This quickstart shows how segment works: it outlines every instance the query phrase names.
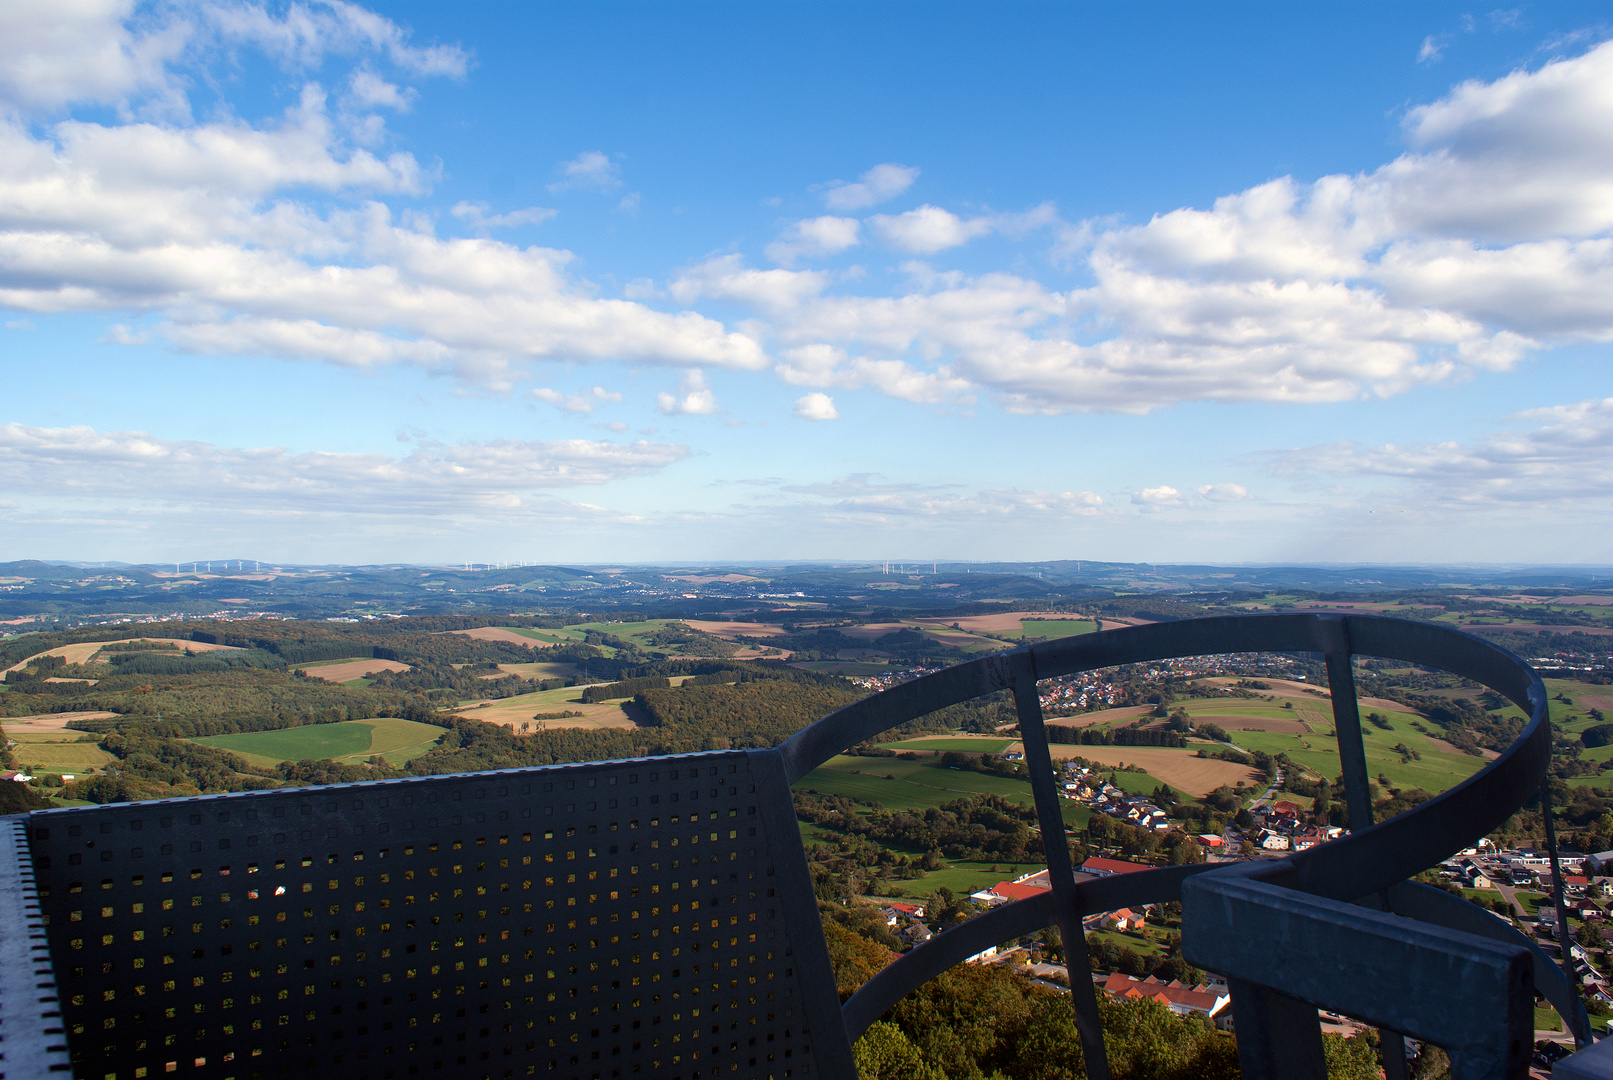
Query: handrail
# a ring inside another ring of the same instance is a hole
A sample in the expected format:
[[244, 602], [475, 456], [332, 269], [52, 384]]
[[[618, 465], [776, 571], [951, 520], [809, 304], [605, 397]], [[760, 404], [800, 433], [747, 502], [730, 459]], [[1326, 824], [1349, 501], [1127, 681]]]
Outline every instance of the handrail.
[[[1314, 652], [1326, 659], [1352, 830], [1341, 839], [1281, 858], [1238, 867], [1255, 878], [1336, 900], [1384, 904], [1399, 883], [1458, 852], [1497, 827], [1538, 792], [1543, 800], [1551, 750], [1547, 695], [1539, 677], [1523, 660], [1496, 644], [1453, 629], [1377, 616], [1286, 613], [1216, 617], [1129, 627], [1024, 646], [943, 670], [858, 701], [812, 724], [778, 747], [792, 784], [840, 751], [932, 711], [998, 691], [1013, 691], [1033, 781], [1052, 769], [1035, 684], [1039, 680], [1127, 664], [1230, 653]], [[1350, 658], [1356, 655], [1390, 658], [1444, 670], [1481, 683], [1517, 704], [1531, 719], [1511, 746], [1473, 776], [1431, 800], [1374, 825]], [[1088, 974], [1073, 943], [1081, 937], [1081, 915], [1114, 906], [1153, 903], [1179, 898], [1181, 882], [1190, 870], [1149, 871], [1077, 885], [1067, 872], [1051, 874], [1050, 898], [1019, 901], [982, 916], [977, 930], [941, 934], [882, 971], [846, 1004], [844, 1012], [852, 1039], [902, 995], [982, 947], [989, 930], [1008, 930], [1050, 916], [1062, 927], [1088, 1076], [1101, 1080], [1109, 1075]], [[1033, 784], [1050, 870], [1069, 843], [1050, 783]], [[1559, 971], [1540, 983], [1582, 1041], [1590, 1034], [1584, 1009]], [[1549, 805], [1545, 806], [1561, 939], [1569, 940]], [[1414, 917], [1444, 923], [1444, 905], [1420, 904]]]

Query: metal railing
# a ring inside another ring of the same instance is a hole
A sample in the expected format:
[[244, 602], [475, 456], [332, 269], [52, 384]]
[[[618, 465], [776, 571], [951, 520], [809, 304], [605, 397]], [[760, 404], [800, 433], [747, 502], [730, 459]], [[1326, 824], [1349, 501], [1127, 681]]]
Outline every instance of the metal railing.
[[[1430, 956], [1465, 944], [1476, 957], [1500, 944], [1515, 969], [1524, 955], [1531, 986], [1512, 986], [1505, 1010], [1539, 990], [1560, 1011], [1581, 1045], [1590, 1040], [1589, 1022], [1571, 982], [1532, 941], [1460, 898], [1406, 880], [1474, 844], [1538, 794], [1542, 800], [1565, 965], [1568, 926], [1545, 782], [1551, 746], [1546, 693], [1537, 675], [1522, 660], [1488, 641], [1450, 629], [1380, 617], [1319, 614], [1273, 614], [1200, 619], [1148, 625], [1045, 642], [947, 669], [853, 704], [807, 728], [782, 746], [790, 777], [796, 780], [840, 750], [928, 712], [1003, 689], [1013, 693], [1052, 884], [1046, 895], [1004, 904], [932, 939], [877, 974], [844, 1006], [848, 1035], [853, 1039], [907, 992], [986, 946], [1056, 923], [1068, 944], [1084, 940], [1082, 918], [1090, 913], [1191, 898], [1203, 874], [1202, 899], [1218, 886], [1211, 878], [1255, 879], [1314, 900], [1380, 908], [1397, 915], [1403, 936], [1428, 926]], [[1077, 883], [1072, 871], [1036, 682], [1045, 679], [1122, 665], [1215, 654], [1317, 652], [1325, 659], [1351, 829], [1344, 838], [1281, 858], [1230, 867], [1205, 864], [1161, 868]], [[1375, 824], [1351, 657], [1390, 658], [1450, 672], [1491, 688], [1531, 717], [1513, 745], [1468, 780], [1405, 813]], [[1246, 1080], [1314, 1074], [1321, 1064], [1316, 1015], [1318, 983], [1278, 984], [1263, 994], [1232, 988]], [[1385, 1069], [1390, 1080], [1406, 1074], [1401, 1029], [1446, 1046], [1472, 1075], [1512, 1076], [1531, 1048], [1516, 1022], [1506, 1028], [1508, 1053], [1496, 1058], [1494, 1027], [1472, 1015], [1466, 1025], [1412, 1023], [1406, 998], [1388, 993], [1410, 970], [1382, 966], [1370, 981], [1382, 1000], [1401, 1005], [1388, 1016], [1363, 1015], [1385, 1026]], [[1110, 1077], [1093, 983], [1082, 951], [1066, 945], [1073, 1001], [1088, 1077]], [[1235, 951], [1210, 946], [1231, 943], [1229, 924], [1208, 919], [1213, 904], [1184, 904], [1183, 945], [1186, 958], [1236, 976]], [[1337, 973], [1338, 1008], [1359, 1012], [1360, 971]], [[1454, 1004], [1471, 1004], [1477, 991], [1495, 989], [1492, 983], [1448, 983], [1442, 996]], [[1293, 995], [1310, 998], [1305, 1025], [1261, 1023], [1261, 1015], [1294, 1017]], [[1293, 959], [1316, 964], [1317, 955], [1295, 951]], [[1274, 1032], [1263, 1048], [1255, 1036], [1261, 1030]], [[1381, 964], [1394, 952], [1386, 946], [1377, 954]]]
[[[850, 1044], [905, 993], [987, 947], [1054, 924], [1062, 930], [1087, 1076], [1110, 1077], [1095, 989], [1081, 948], [1085, 915], [1181, 899], [1184, 956], [1230, 978], [1246, 1080], [1322, 1075], [1316, 1006], [1334, 1007], [1382, 1027], [1389, 1080], [1405, 1074], [1401, 1032], [1451, 1049], [1461, 1077], [1516, 1076], [1535, 987], [1555, 1005], [1583, 1044], [1590, 1025], [1569, 980], [1531, 941], [1468, 902], [1406, 880], [1476, 842], [1539, 793], [1544, 807], [1562, 942], [1570, 941], [1544, 785], [1551, 751], [1545, 690], [1528, 666], [1502, 648], [1450, 629], [1369, 616], [1279, 613], [1139, 626], [1036, 644], [959, 665], [857, 701], [771, 748], [44, 811], [29, 816], [27, 844], [49, 933], [49, 956], [0, 919], [0, 948], [31, 947], [33, 1011], [60, 986], [62, 1017], [33, 1018], [42, 1062], [60, 1056], [63, 1026], [80, 1076], [121, 1080], [166, 1074], [234, 1080], [340, 1069], [361, 1080], [447, 1069], [454, 1076], [548, 1075], [583, 1080], [642, 1072], [678, 1080], [855, 1075]], [[1077, 881], [1038, 696], [1037, 681], [1119, 665], [1215, 654], [1317, 652], [1325, 658], [1351, 828], [1344, 838], [1278, 859], [1168, 867]], [[1002, 690], [1014, 698], [1052, 886], [1043, 895], [998, 906], [934, 937], [881, 971], [842, 1005], [837, 997], [789, 788], [835, 754], [932, 711]], [[1514, 743], [1467, 781], [1409, 811], [1375, 824], [1351, 662], [1359, 654], [1449, 671], [1494, 689], [1531, 717]], [[10, 1027], [13, 986], [0, 986], [6, 1057], [22, 1051]], [[15, 897], [19, 919], [36, 896], [27, 881]], [[1265, 935], [1251, 946], [1251, 918]]]

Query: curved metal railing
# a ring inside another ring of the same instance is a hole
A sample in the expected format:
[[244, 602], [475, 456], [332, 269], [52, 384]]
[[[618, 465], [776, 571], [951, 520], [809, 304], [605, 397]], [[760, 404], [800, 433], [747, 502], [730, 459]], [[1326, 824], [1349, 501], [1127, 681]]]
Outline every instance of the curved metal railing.
[[[1119, 665], [1227, 653], [1318, 652], [1325, 658], [1348, 809], [1349, 832], [1338, 840], [1281, 858], [1237, 865], [1238, 872], [1322, 898], [1359, 903], [1531, 949], [1539, 990], [1558, 1008], [1582, 1044], [1590, 1039], [1588, 1019], [1569, 981], [1531, 941], [1463, 900], [1405, 880], [1449, 857], [1491, 832], [1538, 792], [1544, 811], [1565, 966], [1569, 937], [1545, 781], [1551, 749], [1546, 692], [1538, 676], [1521, 659], [1492, 643], [1451, 629], [1379, 617], [1304, 613], [1220, 617], [1140, 626], [1044, 642], [958, 665], [861, 700], [804, 729], [779, 747], [791, 784], [848, 746], [941, 708], [1004, 689], [1014, 696], [1052, 887], [1046, 895], [1004, 904], [939, 935], [881, 971], [844, 1004], [847, 1035], [853, 1040], [897, 1000], [926, 981], [990, 945], [1057, 923], [1066, 942], [1073, 1002], [1089, 1078], [1107, 1080], [1109, 1073], [1093, 983], [1081, 948], [1083, 915], [1180, 899], [1182, 882], [1194, 874], [1231, 869], [1222, 863], [1167, 867], [1077, 883], [1073, 875], [1036, 681]], [[1351, 660], [1356, 655], [1388, 658], [1452, 672], [1493, 689], [1530, 715], [1527, 726], [1507, 750], [1469, 779], [1411, 810], [1375, 824]]]

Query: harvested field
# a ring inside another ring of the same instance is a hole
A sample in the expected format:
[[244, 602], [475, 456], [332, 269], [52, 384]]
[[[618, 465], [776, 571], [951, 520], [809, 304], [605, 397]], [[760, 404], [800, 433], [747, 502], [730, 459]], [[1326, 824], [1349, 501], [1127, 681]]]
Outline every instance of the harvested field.
[[43, 682], [51, 683], [78, 684], [92, 686], [96, 685], [100, 680], [96, 679], [63, 678], [62, 677], [47, 677]]
[[358, 659], [305, 666], [298, 669], [305, 672], [308, 677], [332, 683], [345, 683], [380, 671], [412, 671], [411, 665], [396, 661], [370, 658], [372, 659]]
[[535, 663], [499, 664], [499, 670], [504, 673], [517, 675], [523, 678], [538, 679], [572, 678], [582, 675], [582, 667], [569, 663]]
[[793, 654], [793, 650], [774, 648], [759, 648], [747, 646], [737, 649], [732, 655], [731, 659], [742, 660], [751, 660], [760, 658], [764, 656], [775, 659], [789, 659]]
[[1554, 602], [1560, 605], [1603, 606], [1613, 605], [1613, 596], [1603, 595], [1592, 595], [1589, 594], [1558, 598]]
[[719, 637], [728, 638], [739, 636], [758, 638], [784, 635], [785, 631], [779, 624], [697, 620], [685, 620], [686, 624], [692, 629]]
[[52, 649], [29, 657], [5, 670], [20, 670], [39, 657], [49, 655], [63, 657], [66, 662], [79, 664], [86, 663], [105, 646], [136, 641], [171, 644], [177, 646], [181, 651], [188, 650], [196, 653], [232, 649], [236, 647], [172, 638], [136, 638], [77, 643]]
[[1195, 750], [1183, 748], [1091, 746], [1064, 744], [1053, 744], [1050, 748], [1053, 757], [1058, 760], [1080, 757], [1104, 765], [1130, 764], [1140, 766], [1153, 776], [1175, 788], [1195, 796], [1201, 796], [1223, 785], [1232, 786], [1241, 781], [1250, 788], [1264, 782], [1253, 768], [1214, 758], [1196, 758]]
[[527, 637], [508, 629], [496, 627], [478, 627], [478, 628], [450, 631], [446, 633], [458, 634], [480, 640], [504, 642], [536, 649], [549, 648], [550, 644], [534, 638]]
[[1046, 617], [1049, 613], [1041, 611], [1000, 612], [989, 615], [962, 617], [945, 621], [950, 625], [955, 622], [960, 630], [989, 633], [1010, 633], [1020, 631], [1022, 619], [1033, 617]]
[[1051, 717], [1046, 719], [1046, 724], [1076, 728], [1083, 728], [1110, 721], [1131, 721], [1138, 717], [1146, 715], [1152, 710], [1152, 705], [1122, 707], [1064, 717]]
[[69, 712], [11, 717], [0, 717], [0, 727], [9, 731], [30, 731], [34, 732], [67, 730], [68, 723], [75, 720], [91, 720], [110, 719], [119, 715], [111, 712], [92, 711], [90, 712]]
[[[532, 730], [631, 728], [638, 726], [626, 711], [633, 706], [631, 701], [584, 703], [573, 699], [580, 697], [582, 688], [573, 686], [562, 691], [544, 691], [503, 699], [494, 699], [484, 703], [471, 702], [462, 704], [451, 711], [466, 717], [506, 726], [518, 731], [522, 722], [530, 723]], [[569, 712], [582, 714], [578, 716], [534, 721], [534, 714]]]
[[1613, 696], [1600, 695], [1575, 696], [1575, 701], [1582, 704], [1587, 708], [1593, 708], [1604, 712], [1613, 711]]

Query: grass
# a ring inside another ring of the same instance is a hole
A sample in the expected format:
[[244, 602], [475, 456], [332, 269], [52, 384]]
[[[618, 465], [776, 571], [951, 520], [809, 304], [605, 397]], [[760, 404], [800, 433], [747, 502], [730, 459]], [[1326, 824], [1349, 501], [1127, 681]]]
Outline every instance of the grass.
[[315, 670], [321, 668], [357, 662], [365, 662], [374, 658], [367, 656], [355, 656], [350, 658], [314, 662], [293, 665], [296, 668], [302, 670]]
[[1019, 632], [1006, 631], [1002, 636], [1011, 637], [1022, 637], [1057, 638], [1096, 632], [1097, 626], [1095, 622], [1087, 620], [1048, 619], [1044, 620], [1022, 619]]
[[[837, 756], [796, 782], [797, 789], [842, 796], [865, 802], [876, 802], [889, 810], [920, 810], [978, 794], [994, 794], [1023, 805], [1034, 805], [1028, 781], [942, 767], [936, 758], [925, 761], [902, 761], [897, 759], [848, 757]], [[1064, 819], [1074, 826], [1083, 826], [1092, 811], [1062, 799]], [[1156, 787], [1159, 781], [1148, 778]]]
[[[1004, 862], [999, 863], [964, 861], [952, 861], [935, 871], [928, 872], [920, 878], [901, 882], [890, 882], [889, 886], [902, 888], [909, 896], [925, 896], [933, 894], [942, 887], [949, 888], [955, 895], [964, 896], [994, 886], [1000, 881], [1009, 880], [1044, 869], [1039, 862], [1016, 863]], [[994, 864], [998, 870], [990, 869]]]
[[[1370, 774], [1375, 779], [1381, 774], [1396, 788], [1420, 788], [1433, 794], [1444, 791], [1481, 769], [1486, 762], [1477, 756], [1441, 751], [1430, 739], [1410, 726], [1417, 717], [1402, 712], [1381, 713], [1390, 728], [1385, 731], [1368, 722], [1363, 723], [1365, 753]], [[1312, 773], [1331, 780], [1341, 774], [1336, 740], [1326, 733], [1332, 730], [1330, 722], [1311, 735], [1239, 730], [1229, 732], [1232, 742], [1245, 749], [1287, 754], [1291, 761]], [[1421, 760], [1401, 761], [1401, 755], [1392, 748], [1399, 742], [1422, 755]], [[1430, 731], [1438, 730], [1423, 722]]]
[[276, 730], [197, 738], [190, 741], [239, 754], [251, 764], [270, 767], [285, 761], [317, 760], [362, 761], [373, 755], [380, 755], [391, 764], [400, 765], [427, 752], [443, 734], [443, 728], [396, 718], [377, 719], [331, 723]]
[[1534, 1030], [1559, 1031], [1565, 1030], [1557, 1011], [1549, 1004], [1542, 1002], [1536, 1004], [1534, 1011]]
[[[30, 773], [80, 773], [101, 767], [114, 760], [114, 757], [95, 743], [71, 741], [34, 741], [24, 738], [13, 750], [18, 765]], [[80, 733], [68, 733], [75, 741]]]
[[1014, 741], [1005, 739], [959, 738], [916, 738], [893, 743], [882, 744], [883, 748], [901, 750], [955, 751], [977, 753], [1000, 753]]

